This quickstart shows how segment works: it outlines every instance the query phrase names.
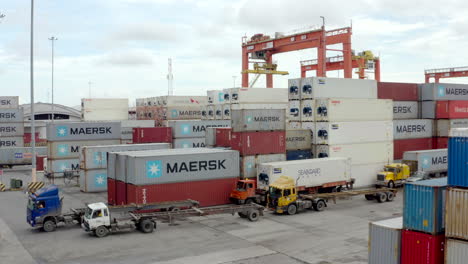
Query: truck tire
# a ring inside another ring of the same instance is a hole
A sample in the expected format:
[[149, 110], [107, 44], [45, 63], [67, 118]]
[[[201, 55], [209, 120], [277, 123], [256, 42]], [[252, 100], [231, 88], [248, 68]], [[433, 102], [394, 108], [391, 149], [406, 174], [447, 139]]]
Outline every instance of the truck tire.
[[394, 189], [392, 188], [395, 188], [395, 184], [394, 181], [389, 181], [388, 186], [387, 184], [388, 188]]
[[54, 220], [52, 219], [47, 219], [43, 224], [43, 225], [42, 229], [46, 232], [52, 232], [56, 230], [56, 224]]
[[392, 192], [387, 192], [387, 202], [390, 202], [394, 200], [395, 194]]
[[108, 235], [109, 231], [107, 228], [108, 227], [103, 226], [99, 226], [99, 228], [98, 226], [94, 232], [95, 236], [99, 238], [100, 238], [104, 237]]
[[148, 219], [143, 219], [139, 224], [139, 228], [141, 232], [146, 233], [152, 233], [154, 229], [154, 222]]
[[374, 200], [374, 195], [370, 194], [366, 194], [365, 197], [365, 199], [369, 201]]
[[247, 215], [246, 214], [242, 212], [238, 212], [239, 217], [243, 218], [247, 218]]
[[287, 209], [287, 214], [289, 215], [293, 215], [297, 213], [297, 206], [294, 204], [290, 204]]
[[387, 198], [387, 193], [383, 192], [380, 192], [376, 194], [376, 198], [379, 203], [382, 203], [386, 201], [388, 197]]
[[250, 204], [254, 203], [253, 199], [248, 198], [248, 199], [245, 200], [245, 204]]
[[326, 205], [325, 201], [321, 200], [320, 200], [315, 203], [313, 203], [313, 207], [315, 211], [323, 211], [325, 209]]
[[252, 222], [256, 222], [259, 218], [259, 214], [258, 210], [250, 210], [247, 215], [247, 219]]

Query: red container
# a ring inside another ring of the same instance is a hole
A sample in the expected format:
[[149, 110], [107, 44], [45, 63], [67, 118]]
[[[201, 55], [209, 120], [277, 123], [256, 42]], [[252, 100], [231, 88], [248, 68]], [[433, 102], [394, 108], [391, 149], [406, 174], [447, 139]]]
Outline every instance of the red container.
[[200, 202], [200, 206], [210, 206], [228, 204], [230, 203], [229, 196], [232, 189], [234, 188], [238, 178], [227, 178], [221, 179], [200, 181], [182, 182], [174, 183], [139, 186], [127, 184], [127, 203], [144, 204], [158, 202], [183, 200], [190, 199], [195, 200]]
[[435, 119], [451, 119], [464, 118], [468, 118], [468, 101], [437, 101], [436, 105], [435, 114]]
[[231, 145], [231, 136], [232, 129], [230, 128], [216, 128], [216, 132], [215, 138], [216, 136], [215, 142], [215, 146], [220, 147], [230, 147]]
[[36, 158], [36, 170], [39, 171], [44, 171], [44, 159], [48, 157], [45, 155], [37, 155]]
[[123, 205], [127, 204], [127, 184], [124, 182], [117, 180], [115, 182], [115, 191], [116, 189], [115, 198], [115, 204], [118, 205]]
[[435, 149], [439, 149], [448, 148], [448, 137], [434, 137], [433, 140], [433, 148]]
[[405, 151], [424, 150], [433, 149], [433, 139], [432, 137], [430, 138], [406, 139], [394, 140], [394, 160], [398, 160], [403, 158], [403, 154]]
[[172, 143], [172, 129], [169, 127], [151, 127], [147, 128], [133, 128], [133, 142], [134, 144], [139, 143]]
[[378, 99], [391, 99], [395, 101], [419, 101], [418, 85], [414, 83], [404, 83], [382, 82], [377, 82], [378, 95]]
[[444, 264], [444, 250], [445, 234], [434, 235], [406, 230], [403, 230], [401, 237], [401, 264]]
[[231, 149], [240, 151], [240, 155], [274, 154], [286, 152], [285, 141], [285, 131], [262, 131], [258, 132], [232, 132], [231, 141]]
[[107, 194], [108, 204], [111, 205], [115, 205], [116, 199], [116, 181], [115, 179], [107, 178]]

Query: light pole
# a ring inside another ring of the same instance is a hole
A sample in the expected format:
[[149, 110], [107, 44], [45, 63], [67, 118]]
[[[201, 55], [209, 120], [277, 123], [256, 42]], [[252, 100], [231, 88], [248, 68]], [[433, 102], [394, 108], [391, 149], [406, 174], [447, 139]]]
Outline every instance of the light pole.
[[232, 76], [233, 80], [233, 88], [237, 87], [235, 85], [236, 77], [238, 76]]
[[33, 66], [34, 61], [33, 58], [34, 52], [33, 54], [34, 21], [34, 0], [31, 0], [30, 35], [30, 93], [31, 123], [31, 137], [32, 159], [32, 182], [37, 182], [36, 173], [36, 166], [35, 133], [35, 121], [34, 100], [34, 82], [33, 75], [34, 77], [33, 71], [34, 67]]
[[54, 42], [59, 39], [55, 38], [57, 37], [51, 36], [53, 37], [47, 38], [51, 41], [52, 45], [52, 54], [51, 52], [52, 60], [52, 66], [51, 83], [51, 94], [52, 112], [52, 124], [54, 121]]

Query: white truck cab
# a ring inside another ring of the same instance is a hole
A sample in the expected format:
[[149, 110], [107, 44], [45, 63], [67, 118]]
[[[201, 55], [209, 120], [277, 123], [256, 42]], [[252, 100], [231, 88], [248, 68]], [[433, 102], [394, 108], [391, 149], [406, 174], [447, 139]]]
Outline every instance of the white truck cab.
[[[96, 233], [96, 235], [101, 235], [97, 232], [104, 232], [107, 234], [108, 227], [110, 226], [110, 214], [108, 206], [105, 203], [100, 202], [96, 203], [92, 203], [87, 205], [83, 219], [82, 227], [87, 231], [92, 231]], [[103, 228], [107, 231], [102, 231]]]

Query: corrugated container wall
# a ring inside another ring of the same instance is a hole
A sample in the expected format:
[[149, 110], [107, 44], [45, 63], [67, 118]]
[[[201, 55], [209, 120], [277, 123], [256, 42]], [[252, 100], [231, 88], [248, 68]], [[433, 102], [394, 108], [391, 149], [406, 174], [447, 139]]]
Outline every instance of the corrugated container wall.
[[0, 137], [0, 148], [4, 148], [19, 147], [23, 147], [24, 145], [24, 140], [22, 136], [20, 137]]
[[312, 142], [311, 131], [307, 129], [297, 129], [295, 130], [286, 130], [286, 150], [301, 150], [310, 149], [312, 144]]
[[231, 148], [240, 152], [240, 155], [272, 154], [285, 153], [286, 149], [285, 135], [285, 131], [262, 131], [258, 132], [231, 132]]
[[107, 170], [105, 169], [91, 170], [87, 170], [83, 169], [79, 171], [80, 189], [81, 190], [85, 192], [102, 192], [107, 190]]
[[169, 127], [152, 127], [150, 128], [133, 128], [133, 143], [171, 143], [172, 141], [172, 129]]
[[66, 141], [83, 140], [87, 140], [120, 139], [121, 137], [121, 126], [120, 122], [90, 122], [88, 123], [79, 122], [75, 123], [61, 123], [47, 124], [47, 137], [48, 141]]
[[468, 240], [468, 225], [467, 221], [468, 213], [468, 190], [464, 189], [456, 188], [449, 188], [447, 192], [446, 211], [446, 217], [445, 221], [446, 224], [445, 233], [447, 237], [455, 238], [459, 239]]
[[378, 99], [391, 99], [395, 101], [419, 101], [418, 84], [414, 83], [406, 83], [384, 82], [377, 82], [378, 92]]
[[394, 140], [394, 159], [397, 160], [402, 159], [403, 157], [404, 152], [408, 151], [421, 150], [425, 150], [432, 149], [433, 147], [433, 137], [428, 137], [430, 138], [426, 138], [406, 139]]
[[18, 108], [19, 106], [19, 96], [0, 96], [0, 109], [14, 108]]
[[415, 101], [393, 101], [393, 119], [416, 119], [420, 117], [419, 110], [419, 102]]
[[230, 128], [216, 128], [215, 142], [215, 146], [220, 147], [230, 147], [231, 145], [232, 129]]
[[421, 101], [426, 101], [449, 100], [468, 100], [468, 85], [464, 84], [459, 84], [437, 83], [428, 83], [421, 85]]
[[22, 123], [0, 123], [0, 137], [8, 137], [23, 136], [24, 134], [24, 124]]
[[353, 186], [358, 188], [365, 187], [374, 187], [375, 185], [376, 179], [376, 175], [380, 172], [381, 172], [384, 167], [384, 166], [389, 163], [384, 162], [386, 163], [373, 163], [356, 165], [352, 165], [351, 168], [351, 174], [353, 179], [354, 177], [355, 181], [355, 182]]
[[468, 101], [426, 101], [422, 103], [422, 118], [437, 119], [449, 119], [464, 118], [468, 118]]
[[82, 120], [87, 121], [101, 121], [108, 120], [106, 121], [121, 120], [128, 120], [129, 112], [128, 99], [119, 99], [111, 98], [113, 99], [89, 98], [85, 98], [81, 100], [81, 110]]
[[405, 139], [420, 138], [424, 138], [433, 137], [434, 133], [434, 129], [433, 125], [435, 120], [429, 119], [413, 119], [409, 120], [393, 120], [394, 131], [393, 133], [394, 139]]
[[302, 88], [300, 89], [301, 99], [335, 98], [364, 98], [377, 99], [377, 85], [375, 80], [352, 79], [348, 78], [334, 78], [314, 77], [302, 78], [301, 84]]
[[393, 128], [392, 121], [363, 121], [359, 122], [317, 122], [315, 125], [314, 144], [327, 144], [331, 145], [342, 144], [365, 143], [372, 142], [393, 141]]
[[256, 179], [257, 165], [261, 163], [264, 163], [280, 161], [285, 161], [286, 159], [286, 155], [284, 154], [271, 154], [267, 155], [253, 155], [240, 157], [240, 163], [241, 177], [244, 178], [251, 178]]
[[[0, 150], [0, 165], [12, 165], [31, 164], [32, 160], [32, 149], [28, 147], [24, 147], [4, 148], [2, 147]], [[46, 155], [47, 153], [47, 148], [45, 147], [36, 147], [35, 150], [36, 151], [36, 155]]]
[[231, 104], [258, 103], [282, 103], [286, 104], [288, 101], [288, 89], [282, 88], [276, 88], [272, 89], [264, 88], [231, 88], [229, 92], [229, 98]]
[[285, 130], [286, 121], [285, 110], [283, 109], [250, 109], [240, 110], [232, 109], [231, 112], [232, 119], [231, 120], [231, 125], [233, 132], [258, 131]]
[[406, 230], [402, 230], [401, 255], [401, 264], [444, 264], [444, 251], [445, 237], [443, 234], [437, 235], [433, 235], [417, 232]]
[[459, 264], [466, 263], [468, 259], [468, 243], [467, 241], [463, 241], [451, 239], [446, 239], [446, 243], [445, 264]]
[[205, 143], [205, 139], [204, 137], [200, 137], [198, 138], [181, 138], [179, 139], [177, 138], [173, 140], [173, 147], [174, 149], [187, 148], [204, 148], [206, 147]]
[[23, 110], [24, 109], [0, 109], [0, 123], [11, 123], [22, 122], [24, 121]]
[[382, 142], [363, 143], [353, 144], [331, 145], [315, 145], [315, 157], [319, 158], [332, 157], [347, 157], [351, 158], [353, 165], [367, 164], [372, 163], [389, 163], [393, 162], [394, 151], [393, 143], [392, 141]]
[[113, 145], [120, 144], [120, 140], [89, 140], [85, 141], [66, 141], [52, 142], [48, 142], [47, 147], [47, 154], [50, 159], [62, 159], [79, 158], [81, 149], [81, 147], [86, 146], [109, 145]]
[[164, 125], [172, 128], [172, 134], [173, 138], [188, 138], [201, 137], [205, 137], [205, 133], [207, 128], [214, 127], [229, 127], [231, 123], [229, 120], [203, 120], [205, 121], [197, 120], [189, 120], [185, 121], [179, 120], [174, 120], [172, 121], [165, 121]]
[[393, 108], [393, 104], [391, 100], [367, 99], [348, 99], [334, 98], [332, 99], [317, 99], [314, 112], [315, 112], [315, 120], [318, 121], [341, 122], [346, 121], [377, 121], [392, 120], [393, 116], [392, 112]]
[[449, 135], [449, 131], [454, 128], [468, 128], [468, 119], [438, 119], [440, 120], [436, 120], [436, 135], [434, 136], [441, 137], [448, 137]]
[[457, 129], [451, 129], [450, 134], [448, 152], [448, 184], [453, 186], [468, 187], [468, 165], [468, 128], [459, 128]]
[[374, 222], [369, 223], [369, 242], [368, 240], [369, 247], [368, 264], [400, 264], [401, 237], [402, 223], [403, 222], [402, 217], [397, 217], [399, 218], [395, 218]]
[[432, 173], [435, 172], [447, 172], [448, 157], [448, 153], [447, 149], [436, 149], [432, 150], [409, 151], [404, 153], [403, 158], [403, 162], [410, 165], [411, 171], [424, 171]]

